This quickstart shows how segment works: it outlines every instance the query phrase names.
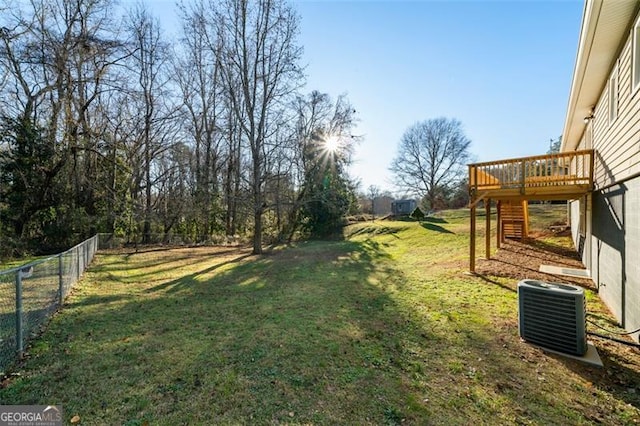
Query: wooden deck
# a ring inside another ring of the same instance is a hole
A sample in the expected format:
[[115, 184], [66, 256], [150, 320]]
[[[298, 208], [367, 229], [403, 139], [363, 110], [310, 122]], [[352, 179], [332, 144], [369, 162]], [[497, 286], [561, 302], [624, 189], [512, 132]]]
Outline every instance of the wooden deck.
[[472, 205], [483, 199], [504, 200], [538, 200], [575, 199], [591, 191], [593, 187], [593, 150], [578, 151], [536, 156], [479, 163], [469, 165], [469, 184], [470, 198]]
[[[490, 226], [491, 200], [497, 201], [498, 211], [497, 247], [499, 248], [503, 237], [502, 233], [508, 230], [507, 218], [501, 220], [501, 204], [532, 200], [567, 200], [580, 198], [593, 190], [593, 174], [594, 154], [593, 150], [576, 151], [479, 163], [469, 165], [470, 221], [470, 272], [475, 273], [476, 243], [476, 209], [479, 202], [484, 201], [485, 213], [485, 256], [489, 260], [491, 249]], [[523, 219], [521, 234], [524, 239], [526, 233], [526, 224]]]

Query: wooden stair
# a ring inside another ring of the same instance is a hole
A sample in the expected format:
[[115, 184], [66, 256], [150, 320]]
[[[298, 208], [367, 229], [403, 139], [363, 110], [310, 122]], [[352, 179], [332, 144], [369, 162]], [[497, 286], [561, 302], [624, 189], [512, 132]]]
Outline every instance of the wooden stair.
[[501, 239], [503, 242], [505, 238], [511, 238], [523, 240], [528, 237], [528, 202], [524, 200], [522, 201], [501, 201], [499, 204], [500, 230]]

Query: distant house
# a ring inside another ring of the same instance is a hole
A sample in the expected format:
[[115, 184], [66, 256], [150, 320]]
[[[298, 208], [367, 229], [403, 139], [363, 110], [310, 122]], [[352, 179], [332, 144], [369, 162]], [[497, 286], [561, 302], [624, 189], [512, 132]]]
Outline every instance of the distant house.
[[[576, 60], [562, 138], [562, 145], [559, 153], [473, 164], [469, 164], [470, 200], [470, 271], [475, 272], [476, 211], [482, 200], [489, 218], [492, 200], [496, 201], [498, 222], [496, 243], [499, 248], [508, 226], [518, 224], [526, 230], [526, 202], [532, 200], [568, 200], [573, 239], [587, 272], [596, 285], [599, 295], [626, 330], [637, 330], [640, 326], [640, 215], [640, 38], [640, 1], [618, 1], [586, 0]], [[490, 257], [490, 221], [486, 221], [485, 256]], [[524, 218], [516, 222], [507, 213], [519, 207]], [[638, 342], [639, 334], [635, 331], [631, 336]]]
[[416, 200], [410, 199], [406, 199], [402, 200], [396, 200], [391, 203], [391, 211], [394, 216], [408, 216], [414, 211], [417, 206]]
[[382, 196], [376, 197], [373, 203], [373, 214], [377, 216], [385, 216], [391, 214], [391, 205], [394, 200], [391, 196], [383, 195]]

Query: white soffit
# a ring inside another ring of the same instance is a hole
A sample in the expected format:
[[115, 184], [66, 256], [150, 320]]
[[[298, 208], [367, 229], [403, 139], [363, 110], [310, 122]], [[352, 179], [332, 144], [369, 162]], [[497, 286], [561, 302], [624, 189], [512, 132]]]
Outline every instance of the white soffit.
[[578, 49], [562, 140], [562, 151], [568, 151], [575, 150], [582, 136], [585, 127], [584, 118], [590, 114], [606, 84], [609, 74], [623, 44], [630, 34], [629, 29], [635, 17], [639, 3], [635, 0], [586, 0], [584, 9]]

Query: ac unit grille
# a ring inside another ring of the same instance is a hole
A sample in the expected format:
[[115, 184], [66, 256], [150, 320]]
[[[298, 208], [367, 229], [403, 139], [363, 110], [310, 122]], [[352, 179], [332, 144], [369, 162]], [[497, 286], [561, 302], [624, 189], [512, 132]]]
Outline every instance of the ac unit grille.
[[519, 327], [521, 337], [526, 341], [551, 350], [581, 356], [586, 353], [586, 322], [584, 290], [580, 287], [549, 283], [533, 280], [524, 280], [518, 283], [519, 315]]

